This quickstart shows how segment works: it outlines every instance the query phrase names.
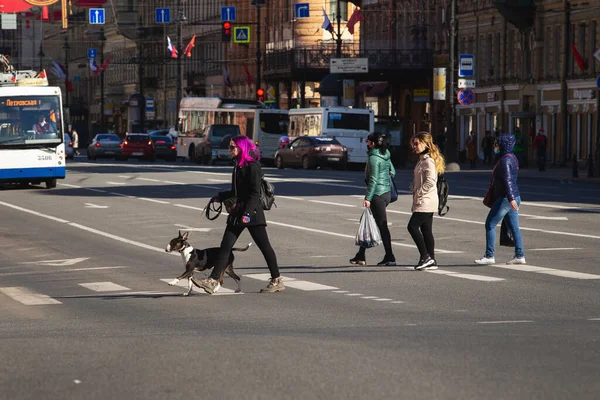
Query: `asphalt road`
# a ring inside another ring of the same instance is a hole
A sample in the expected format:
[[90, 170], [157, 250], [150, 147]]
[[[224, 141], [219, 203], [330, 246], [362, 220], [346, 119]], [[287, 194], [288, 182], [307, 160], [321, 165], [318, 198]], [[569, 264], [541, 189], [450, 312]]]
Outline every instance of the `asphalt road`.
[[[287, 287], [285, 293], [257, 294], [267, 283], [268, 271], [257, 247], [236, 255], [236, 271], [242, 278], [242, 294], [233, 294], [234, 283], [226, 277], [224, 291], [212, 296], [197, 292], [183, 298], [184, 288], [165, 284], [183, 271], [181, 257], [163, 252], [167, 243], [180, 230], [192, 230], [190, 241], [197, 248], [219, 245], [226, 217], [209, 222], [199, 214], [211, 195], [229, 186], [231, 166], [204, 167], [186, 163], [88, 162], [80, 158], [68, 165], [67, 178], [51, 191], [38, 187], [0, 190], [0, 399], [187, 399], [191, 398], [300, 399], [600, 399], [600, 276], [599, 257], [600, 185], [528, 178], [519, 180], [523, 201], [520, 218], [528, 265], [506, 266], [513, 249], [498, 247], [495, 266], [475, 266], [472, 261], [484, 254], [485, 238], [483, 224], [488, 210], [480, 203], [489, 181], [489, 171], [447, 173], [451, 191], [449, 215], [434, 220], [439, 271], [413, 272], [418, 254], [405, 228], [410, 216], [410, 196], [404, 193], [387, 209], [398, 267], [374, 267], [383, 256], [382, 247], [367, 251], [368, 267], [350, 266], [347, 261], [356, 253], [354, 241], [364, 193], [363, 173], [325, 170], [264, 170], [276, 189], [277, 208], [268, 212], [269, 232]], [[399, 171], [396, 180], [399, 190], [408, 190], [412, 171]], [[252, 240], [245, 232], [237, 243], [246, 244]]]

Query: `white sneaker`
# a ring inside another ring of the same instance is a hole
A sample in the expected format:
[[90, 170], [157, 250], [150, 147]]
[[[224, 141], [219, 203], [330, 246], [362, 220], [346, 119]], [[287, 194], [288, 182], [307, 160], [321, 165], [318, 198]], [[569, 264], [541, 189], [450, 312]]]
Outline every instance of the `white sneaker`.
[[526, 261], [524, 257], [514, 257], [514, 258], [506, 263], [507, 265], [522, 264], [526, 264]]
[[489, 258], [484, 256], [480, 259], [473, 261], [477, 264], [484, 265], [494, 264], [495, 262], [495, 258]]

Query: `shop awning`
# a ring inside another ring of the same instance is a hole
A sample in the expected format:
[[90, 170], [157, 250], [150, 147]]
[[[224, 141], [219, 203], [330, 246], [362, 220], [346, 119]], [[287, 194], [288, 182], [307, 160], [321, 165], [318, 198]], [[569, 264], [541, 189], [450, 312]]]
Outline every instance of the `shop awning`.
[[26, 11], [32, 8], [34, 6], [22, 0], [0, 0], [0, 13], [17, 13]]

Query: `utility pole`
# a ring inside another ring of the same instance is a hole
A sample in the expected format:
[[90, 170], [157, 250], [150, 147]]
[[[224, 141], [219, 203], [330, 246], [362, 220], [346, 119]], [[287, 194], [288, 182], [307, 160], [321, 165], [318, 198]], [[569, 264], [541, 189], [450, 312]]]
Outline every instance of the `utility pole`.
[[341, 24], [341, 7], [340, 0], [337, 0], [336, 9], [337, 30], [336, 47], [336, 58], [341, 58], [342, 50], [341, 52], [342, 45]]
[[100, 133], [105, 133], [105, 110], [104, 87], [104, 72], [102, 69], [104, 62], [104, 49], [106, 38], [104, 34], [104, 29], [101, 27], [99, 40], [101, 41], [100, 50], [100, 64], [99, 68], [100, 76]]
[[177, 38], [176, 42], [177, 52], [177, 66], [176, 89], [176, 111], [177, 109], [176, 121], [178, 120], [179, 116], [180, 103], [182, 98], [182, 64], [181, 64], [183, 55], [182, 42], [182, 24], [187, 20], [184, 14], [181, 0], [177, 1], [178, 12], [176, 20], [177, 28]]
[[66, 103], [66, 108], [69, 108], [70, 101], [69, 80], [69, 66], [70, 46], [68, 40], [68, 33], [65, 33], [65, 42], [63, 46], [63, 48], [65, 51], [65, 85], [66, 91], [65, 95]]
[[456, 122], [456, 96], [454, 88], [455, 87], [456, 65], [456, 43], [458, 31], [458, 23], [456, 17], [456, 13], [457, 7], [456, 0], [451, 0], [450, 11], [449, 48], [449, 60], [450, 64], [448, 70], [448, 82], [447, 87], [448, 93], [447, 97], [448, 105], [448, 110], [446, 114], [447, 123], [446, 142], [446, 152], [445, 157], [448, 162], [456, 162], [457, 158], [457, 145]]
[[145, 36], [145, 29], [142, 24], [141, 16], [138, 21], [138, 26], [137, 30], [138, 36], [138, 69], [139, 89], [139, 93], [140, 97], [138, 107], [139, 113], [140, 129], [140, 133], [145, 132], [145, 105], [144, 82], [144, 69], [143, 48], [143, 39]]
[[261, 86], [261, 56], [262, 58], [261, 49], [261, 8], [264, 4], [264, 0], [256, 0], [252, 3], [256, 8], [256, 16], [257, 20], [256, 25], [257, 26], [256, 33], [256, 38], [257, 42], [256, 47], [256, 86], [255, 95], [258, 101], [258, 90]]

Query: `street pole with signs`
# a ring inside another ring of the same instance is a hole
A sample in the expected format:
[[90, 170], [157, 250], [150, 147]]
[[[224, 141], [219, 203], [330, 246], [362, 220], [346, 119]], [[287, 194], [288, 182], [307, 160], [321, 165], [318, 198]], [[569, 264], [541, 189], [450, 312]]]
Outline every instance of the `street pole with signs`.
[[176, 91], [176, 113], [175, 120], [178, 121], [179, 115], [180, 104], [182, 97], [182, 57], [184, 56], [182, 46], [182, 25], [187, 19], [184, 13], [182, 4], [181, 0], [178, 0], [177, 6], [178, 8], [176, 20], [177, 28], [177, 44], [176, 44], [178, 53], [177, 56], [177, 68]]
[[100, 65], [98, 66], [100, 74], [100, 133], [105, 133], [105, 114], [104, 83], [104, 71], [102, 71], [102, 67], [104, 63], [104, 48], [106, 40], [104, 33], [104, 29], [101, 27], [99, 40], [101, 41], [100, 48]]

